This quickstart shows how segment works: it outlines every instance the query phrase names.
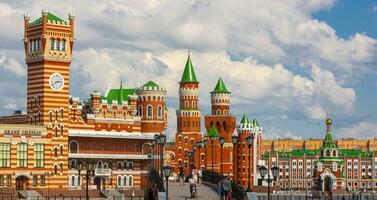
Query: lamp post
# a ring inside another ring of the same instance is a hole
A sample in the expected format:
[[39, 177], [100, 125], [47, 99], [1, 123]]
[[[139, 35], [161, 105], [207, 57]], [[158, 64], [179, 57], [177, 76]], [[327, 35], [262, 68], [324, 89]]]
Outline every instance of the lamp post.
[[201, 159], [200, 150], [202, 143], [199, 141], [197, 141], [196, 144], [196, 146], [198, 150], [198, 169], [202, 168], [201, 167]]
[[191, 172], [193, 168], [194, 164], [194, 151], [192, 148], [189, 153], [190, 161], [189, 166], [190, 164], [190, 168], [189, 175], [193, 174]]
[[154, 140], [153, 139], [150, 145], [150, 149], [151, 159], [151, 169], [155, 168], [154, 167], [154, 163], [155, 165], [154, 160], [154, 148], [156, 141]]
[[89, 200], [89, 193], [88, 186], [89, 188], [90, 177], [94, 175], [94, 171], [95, 165], [93, 161], [86, 161], [86, 164], [84, 168], [82, 162], [79, 160], [77, 164], [77, 168], [79, 176], [79, 180], [80, 178], [80, 176], [81, 170], [85, 170], [86, 172], [85, 176], [86, 180], [86, 200]]
[[259, 169], [259, 170], [262, 180], [263, 181], [266, 174], [267, 174], [267, 180], [266, 180], [268, 184], [268, 200], [270, 200], [270, 183], [273, 181], [271, 180], [276, 180], [278, 171], [280, 169], [276, 166], [273, 166], [271, 169], [273, 177], [273, 179], [271, 179], [270, 174], [265, 166], [261, 166]]
[[223, 176], [223, 159], [222, 155], [223, 147], [225, 141], [224, 137], [219, 137], [220, 151], [220, 164], [221, 162], [220, 168], [221, 172], [221, 176]]
[[157, 142], [160, 146], [159, 145], [160, 149], [160, 175], [162, 179], [163, 177], [163, 169], [164, 155], [163, 151], [164, 153], [163, 147], [164, 149], [164, 145], [166, 141], [166, 135], [162, 134], [160, 135], [159, 136], [157, 140]]
[[160, 162], [159, 164], [160, 160], [160, 151], [159, 153], [160, 149], [159, 147], [160, 143], [160, 136], [159, 134], [155, 134], [154, 137], [154, 143], [157, 145], [156, 150], [157, 159], [155, 160], [157, 160], [156, 164], [156, 168], [157, 172], [161, 171], [159, 170]]
[[172, 168], [168, 165], [167, 165], [163, 167], [164, 175], [165, 175], [166, 187], [166, 199], [168, 200], [168, 179], [170, 175], [171, 169]]
[[253, 144], [254, 139], [254, 135], [252, 134], [246, 138], [246, 142], [248, 147], [248, 185], [247, 192], [251, 192], [251, 188], [250, 184], [251, 180], [251, 147]]
[[[205, 147], [205, 151], [207, 154], [207, 142], [208, 142], [206, 138], [204, 138], [202, 142], [203, 144], [204, 149]], [[207, 156], [205, 153], [205, 170], [207, 170]]]
[[236, 145], [238, 140], [238, 136], [236, 135], [232, 135], [233, 151], [234, 157], [233, 155], [234, 160], [233, 165], [233, 181], [236, 182], [236, 157], [237, 159], [236, 150]]
[[211, 135], [210, 138], [212, 148], [211, 146], [211, 152], [212, 156], [211, 154], [212, 160], [211, 166], [212, 168], [212, 182], [214, 182], [214, 146], [213, 144], [216, 138], [216, 137]]

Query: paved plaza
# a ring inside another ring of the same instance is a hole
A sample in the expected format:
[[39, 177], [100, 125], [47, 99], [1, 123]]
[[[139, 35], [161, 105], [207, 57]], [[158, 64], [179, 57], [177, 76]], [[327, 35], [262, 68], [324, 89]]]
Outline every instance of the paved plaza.
[[[190, 194], [189, 188], [189, 184], [187, 183], [186, 182], [184, 186], [180, 186], [179, 183], [175, 182], [169, 182], [169, 199], [173, 200], [180, 199], [191, 199]], [[202, 184], [202, 185], [197, 187], [198, 195], [198, 199], [214, 200], [219, 199], [219, 197], [216, 190], [212, 188]]]

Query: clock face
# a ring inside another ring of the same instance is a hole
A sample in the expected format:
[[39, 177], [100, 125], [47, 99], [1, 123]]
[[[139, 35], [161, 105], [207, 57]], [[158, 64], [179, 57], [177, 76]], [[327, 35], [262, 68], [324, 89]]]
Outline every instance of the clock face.
[[52, 90], [57, 91], [59, 91], [63, 89], [64, 85], [64, 80], [63, 76], [59, 73], [54, 73], [50, 76], [49, 80], [49, 84]]

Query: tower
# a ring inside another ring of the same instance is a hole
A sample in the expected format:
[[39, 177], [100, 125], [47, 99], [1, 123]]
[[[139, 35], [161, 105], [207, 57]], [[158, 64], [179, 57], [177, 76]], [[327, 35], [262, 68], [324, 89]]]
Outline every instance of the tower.
[[231, 95], [230, 91], [228, 91], [222, 79], [223, 78], [219, 78], [214, 90], [211, 93], [211, 99], [212, 115], [229, 115], [230, 93]]
[[[165, 129], [166, 120], [165, 115], [166, 110], [165, 109], [165, 103], [166, 89], [157, 85], [154, 81], [150, 81], [140, 87], [136, 88], [136, 95], [138, 96], [137, 109], [137, 113], [141, 118], [141, 130], [144, 132], [150, 132], [148, 133], [155, 132], [162, 133]], [[130, 98], [131, 107], [134, 104], [131, 96]]]
[[184, 71], [180, 82], [179, 83], [179, 94], [180, 108], [176, 111], [177, 119], [177, 132], [175, 141], [178, 149], [178, 154], [177, 158], [178, 162], [178, 166], [184, 169], [185, 174], [188, 174], [190, 170], [188, 152], [190, 152], [192, 145], [195, 145], [196, 141], [201, 140], [201, 135], [200, 131], [201, 123], [201, 113], [198, 108], [199, 94], [199, 82], [197, 81], [195, 73], [190, 54], [189, 53], [186, 63]]
[[24, 14], [24, 48], [26, 57], [27, 71], [27, 113], [28, 121], [32, 124], [36, 124], [45, 125], [52, 142], [50, 147], [45, 146], [46, 166], [50, 171], [51, 176], [51, 183], [57, 187], [67, 187], [68, 157], [68, 116], [69, 94], [69, 68], [71, 61], [72, 55], [74, 28], [74, 16], [70, 14], [68, 23], [44, 9], [41, 17], [31, 22], [28, 14]]

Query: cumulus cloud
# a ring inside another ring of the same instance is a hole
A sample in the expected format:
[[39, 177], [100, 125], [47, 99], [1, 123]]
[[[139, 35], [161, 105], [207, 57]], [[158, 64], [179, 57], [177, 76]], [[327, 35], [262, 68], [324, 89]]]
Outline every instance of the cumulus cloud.
[[1, 56], [0, 57], [0, 68], [2, 68], [19, 76], [25, 76], [26, 74], [26, 70], [17, 60], [13, 58], [7, 59], [8, 58], [4, 55], [3, 55]]
[[361, 138], [365, 139], [376, 138], [377, 123], [373, 122], [369, 122], [363, 121], [365, 122], [361, 122], [351, 127], [343, 128], [338, 131], [339, 133], [337, 136], [340, 138]]
[[262, 137], [266, 139], [273, 139], [271, 140], [280, 139], [288, 138], [293, 139], [301, 139], [303, 138], [294, 134], [289, 131], [283, 131], [275, 127], [269, 127], [268, 130], [265, 130], [263, 135]]

